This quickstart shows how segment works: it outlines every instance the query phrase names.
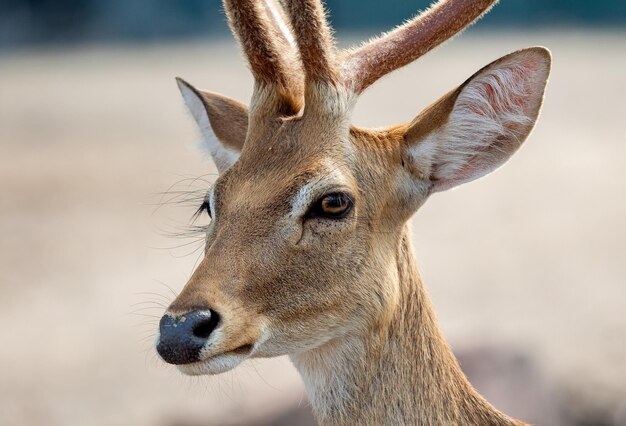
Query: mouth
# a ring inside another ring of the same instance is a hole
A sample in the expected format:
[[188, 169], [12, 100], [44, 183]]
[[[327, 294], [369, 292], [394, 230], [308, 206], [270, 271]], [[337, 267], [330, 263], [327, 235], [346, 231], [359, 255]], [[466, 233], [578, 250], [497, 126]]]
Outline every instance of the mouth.
[[231, 370], [248, 358], [253, 350], [254, 346], [250, 344], [246, 344], [236, 348], [236, 349], [208, 356], [198, 361], [190, 363], [177, 365], [177, 367], [181, 373], [191, 376], [206, 375], [216, 375]]

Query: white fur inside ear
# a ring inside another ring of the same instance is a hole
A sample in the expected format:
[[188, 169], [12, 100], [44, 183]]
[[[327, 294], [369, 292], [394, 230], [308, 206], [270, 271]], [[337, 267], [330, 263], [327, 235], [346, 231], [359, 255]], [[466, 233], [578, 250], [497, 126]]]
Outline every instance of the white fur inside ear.
[[534, 83], [534, 70], [523, 63], [509, 62], [484, 71], [468, 83], [462, 90], [458, 97], [445, 125], [434, 131], [409, 149], [409, 155], [421, 171], [436, 183], [436, 190], [443, 190], [488, 174], [504, 163], [519, 147], [526, 137], [534, 122], [532, 100], [538, 87]]
[[523, 76], [529, 72], [522, 65], [511, 64], [509, 67], [491, 70], [475, 79], [466, 86], [460, 94], [444, 132], [447, 141], [439, 155], [446, 156], [445, 166], [438, 170], [439, 178], [447, 178], [464, 167], [469, 161], [471, 157], [483, 152], [496, 141], [514, 139], [511, 143], [522, 144], [514, 130], [521, 126], [532, 124], [532, 120], [524, 109], [525, 101], [531, 96], [528, 81]]
[[199, 97], [197, 93], [181, 80], [177, 80], [178, 87], [183, 97], [185, 104], [200, 128], [203, 148], [210, 153], [220, 173], [222, 173], [236, 162], [239, 157], [239, 152], [223, 144], [217, 137], [211, 126], [205, 105]]

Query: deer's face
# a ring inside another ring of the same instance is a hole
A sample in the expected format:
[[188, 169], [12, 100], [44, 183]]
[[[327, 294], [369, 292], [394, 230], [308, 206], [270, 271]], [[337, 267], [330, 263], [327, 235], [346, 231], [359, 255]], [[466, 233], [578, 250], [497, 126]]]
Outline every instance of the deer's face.
[[251, 110], [230, 98], [198, 90], [179, 80], [179, 85], [188, 107], [201, 128], [206, 145], [221, 174], [207, 194], [202, 208], [213, 218], [207, 230], [205, 255], [189, 282], [161, 319], [157, 349], [163, 359], [189, 374], [215, 374], [232, 368], [248, 357], [265, 357], [306, 352], [347, 335], [360, 335], [391, 314], [398, 296], [398, 260], [405, 222], [430, 194], [485, 175], [505, 162], [519, 147], [530, 132], [538, 115], [551, 60], [546, 50], [538, 48], [516, 52], [490, 64], [423, 112], [409, 124], [373, 131], [350, 127], [350, 115], [354, 99], [348, 90], [316, 86], [316, 92], [308, 92], [305, 113], [280, 116], [267, 110], [278, 103], [270, 96]]
[[384, 293], [391, 290], [379, 285], [394, 277], [395, 245], [390, 233], [397, 234], [409, 212], [405, 207], [405, 217], [399, 217], [394, 185], [399, 180], [391, 178], [389, 168], [398, 154], [399, 138], [393, 138], [393, 132], [379, 132], [378, 139], [382, 149], [367, 149], [367, 142], [377, 134], [349, 128], [347, 113], [333, 117], [301, 117], [272, 121], [254, 143], [246, 142], [236, 162], [227, 166], [206, 195], [203, 209], [211, 218], [206, 237], [205, 256], [183, 291], [170, 307], [161, 324], [160, 352], [165, 359], [180, 365], [181, 370], [190, 374], [215, 373], [231, 368], [249, 356], [267, 357], [306, 351], [360, 328], [369, 326], [393, 295]]

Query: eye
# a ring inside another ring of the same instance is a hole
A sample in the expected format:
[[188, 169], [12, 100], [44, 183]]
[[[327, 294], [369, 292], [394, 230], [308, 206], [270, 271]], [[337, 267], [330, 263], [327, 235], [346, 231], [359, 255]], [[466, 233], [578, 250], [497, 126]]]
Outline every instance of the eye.
[[354, 204], [353, 197], [347, 193], [341, 192], [338, 192], [325, 195], [315, 202], [310, 209], [307, 215], [307, 218], [316, 217], [334, 219], [341, 219], [348, 215], [352, 209]]
[[212, 214], [209, 201], [204, 200], [194, 215], [194, 219], [199, 218], [197, 217], [201, 216], [205, 211], [209, 217], [212, 218]]

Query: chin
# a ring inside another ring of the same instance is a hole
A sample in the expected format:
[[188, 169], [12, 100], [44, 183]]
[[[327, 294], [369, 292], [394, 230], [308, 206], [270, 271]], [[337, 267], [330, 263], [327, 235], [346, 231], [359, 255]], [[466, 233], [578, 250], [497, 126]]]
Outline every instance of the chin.
[[210, 375], [217, 375], [233, 369], [244, 361], [247, 357], [238, 354], [226, 353], [228, 354], [217, 355], [202, 361], [187, 364], [177, 365], [177, 367], [181, 373], [191, 376]]

